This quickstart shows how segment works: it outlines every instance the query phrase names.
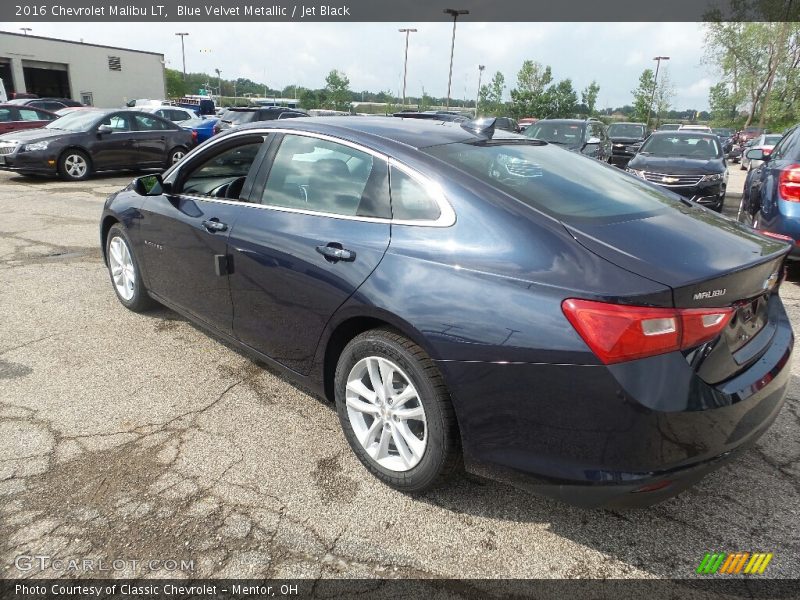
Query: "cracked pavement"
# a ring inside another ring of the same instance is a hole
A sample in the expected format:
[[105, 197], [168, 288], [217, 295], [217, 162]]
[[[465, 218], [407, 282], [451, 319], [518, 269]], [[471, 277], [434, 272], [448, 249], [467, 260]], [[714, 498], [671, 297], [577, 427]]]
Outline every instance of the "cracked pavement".
[[[349, 577], [542, 578], [617, 578], [690, 577], [706, 551], [773, 551], [770, 577], [800, 577], [798, 533], [800, 517], [800, 371], [795, 353], [789, 399], [774, 425], [755, 447], [684, 494], [647, 510], [625, 512], [581, 510], [501, 484], [462, 475], [448, 487], [414, 498], [389, 489], [370, 476], [350, 452], [332, 407], [309, 395], [165, 308], [142, 316], [127, 311], [115, 298], [98, 246], [98, 220], [105, 196], [130, 182], [130, 174], [97, 177], [77, 184], [0, 173], [0, 450], [0, 578], [89, 576], [93, 573], [15, 568], [18, 555], [46, 555], [61, 559], [194, 560], [194, 571], [121, 570], [115, 576], [291, 578]], [[800, 322], [800, 268], [781, 290], [794, 324]], [[733, 165], [729, 190], [741, 189], [743, 174]], [[739, 195], [729, 191], [727, 214], [735, 213]]]

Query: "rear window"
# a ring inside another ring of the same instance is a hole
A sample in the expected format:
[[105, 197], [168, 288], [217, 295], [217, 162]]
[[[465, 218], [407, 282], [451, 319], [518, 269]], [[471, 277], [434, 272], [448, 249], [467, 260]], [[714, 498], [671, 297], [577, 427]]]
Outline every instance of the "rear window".
[[644, 133], [644, 128], [642, 125], [632, 124], [612, 124], [608, 129], [609, 136], [614, 137], [642, 137]]
[[455, 143], [425, 148], [424, 151], [513, 196], [526, 204], [566, 222], [611, 221], [640, 217], [656, 213], [672, 203], [668, 194], [644, 181], [592, 159], [549, 145], [538, 145], [515, 142], [491, 142], [487, 143]]
[[579, 145], [583, 138], [583, 125], [579, 124], [550, 121], [540, 121], [540, 122], [527, 128], [524, 135], [531, 138], [557, 144], [568, 145]]
[[238, 111], [228, 110], [222, 117], [222, 121], [227, 121], [236, 124], [241, 124], [255, 121], [257, 111]]
[[775, 145], [781, 140], [782, 136], [783, 135], [768, 135], [766, 136], [765, 137], [765, 142], [764, 140], [765, 145]]

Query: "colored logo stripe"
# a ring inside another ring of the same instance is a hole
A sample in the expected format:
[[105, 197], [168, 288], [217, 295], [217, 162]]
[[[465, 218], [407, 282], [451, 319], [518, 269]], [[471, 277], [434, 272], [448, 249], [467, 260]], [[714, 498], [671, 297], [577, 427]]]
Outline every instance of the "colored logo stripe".
[[712, 574], [716, 573], [727, 574], [763, 574], [767, 566], [773, 557], [773, 553], [758, 553], [740, 552], [729, 554], [723, 552], [721, 553], [705, 553], [704, 557], [696, 571], [699, 574]]

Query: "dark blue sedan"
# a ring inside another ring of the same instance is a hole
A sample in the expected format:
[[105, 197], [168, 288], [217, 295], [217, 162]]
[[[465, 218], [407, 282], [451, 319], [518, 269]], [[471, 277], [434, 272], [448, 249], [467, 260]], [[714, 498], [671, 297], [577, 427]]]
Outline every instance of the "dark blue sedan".
[[231, 129], [198, 148], [161, 175], [145, 175], [107, 200], [101, 223], [102, 248], [115, 293], [122, 305], [139, 312], [158, 302], [173, 309], [336, 404], [345, 437], [364, 466], [383, 482], [406, 492], [425, 491], [461, 469], [511, 482], [582, 505], [647, 505], [676, 494], [760, 438], [783, 406], [794, 336], [778, 292], [788, 245], [762, 236], [658, 186], [552, 144], [476, 125], [399, 119], [342, 117], [278, 121]]
[[796, 125], [787, 132], [769, 153], [759, 148], [746, 150], [747, 158], [764, 163], [748, 172], [738, 215], [738, 220], [751, 225], [765, 235], [790, 242], [793, 248], [790, 258], [800, 261], [800, 125]]

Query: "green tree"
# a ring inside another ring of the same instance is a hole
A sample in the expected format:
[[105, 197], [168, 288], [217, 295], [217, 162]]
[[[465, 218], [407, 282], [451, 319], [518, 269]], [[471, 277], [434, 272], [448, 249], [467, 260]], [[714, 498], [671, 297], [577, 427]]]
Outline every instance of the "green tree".
[[328, 105], [335, 110], [349, 110], [350, 106], [351, 94], [349, 87], [350, 82], [348, 77], [344, 73], [335, 69], [330, 71], [325, 80], [326, 84], [325, 90], [328, 98]]
[[581, 92], [581, 102], [587, 107], [589, 116], [595, 115], [595, 109], [598, 95], [599, 93], [600, 87], [594, 80]]
[[[660, 122], [660, 119], [667, 114], [671, 106], [671, 102], [675, 95], [675, 90], [671, 80], [670, 74], [668, 69], [662, 69], [656, 84], [656, 90], [653, 102], [653, 112], [655, 116], [657, 127]], [[692, 111], [693, 115], [690, 117], [693, 121], [695, 116], [695, 111]]]
[[725, 82], [720, 82], [709, 89], [709, 104], [711, 112], [712, 124], [719, 126], [734, 126], [737, 115], [736, 104], [729, 89], [729, 85]]
[[506, 109], [503, 99], [503, 95], [505, 88], [505, 77], [499, 70], [495, 74], [489, 84], [482, 86], [479, 94], [480, 98], [481, 113], [486, 115], [497, 116], [504, 114]]
[[651, 101], [655, 83], [653, 69], [645, 69], [640, 76], [638, 86], [631, 92], [633, 95], [633, 118], [641, 122], [647, 122], [651, 107]]
[[549, 111], [547, 116], [564, 118], [573, 116], [576, 110], [577, 100], [577, 94], [573, 87], [571, 79], [565, 79], [549, 87], [546, 95], [549, 102]]
[[183, 73], [177, 70], [166, 68], [164, 69], [166, 88], [167, 97], [172, 98], [179, 98], [187, 94], [188, 87], [186, 82], [183, 77]]
[[540, 63], [530, 60], [525, 60], [517, 76], [517, 87], [511, 90], [511, 112], [513, 116], [520, 118], [534, 116], [541, 117], [546, 115], [541, 114], [546, 88], [552, 81], [552, 72], [550, 66], [543, 67]]

